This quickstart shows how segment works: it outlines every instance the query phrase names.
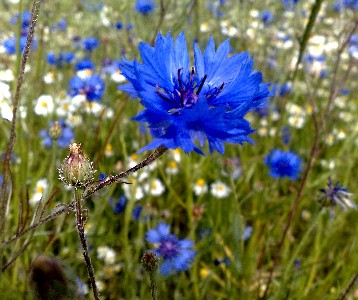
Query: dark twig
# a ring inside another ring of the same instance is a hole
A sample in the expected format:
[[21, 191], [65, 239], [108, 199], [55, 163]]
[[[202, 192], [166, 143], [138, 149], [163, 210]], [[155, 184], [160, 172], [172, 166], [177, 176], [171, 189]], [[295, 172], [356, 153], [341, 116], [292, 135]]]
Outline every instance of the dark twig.
[[347, 299], [346, 298], [353, 287], [357, 282], [358, 280], [358, 271], [352, 278], [348, 286], [347, 287], [342, 293], [338, 299], [341, 300]]
[[75, 192], [75, 206], [76, 224], [77, 232], [80, 239], [83, 252], [83, 254], [86, 264], [94, 296], [95, 299], [98, 300], [100, 299], [98, 289], [96, 283], [93, 266], [89, 255], [87, 243], [84, 232], [84, 223], [83, 209], [82, 204], [84, 200], [82, 194], [82, 190], [80, 189], [76, 189]]
[[91, 195], [97, 191], [111, 184], [121, 182], [121, 179], [131, 174], [152, 163], [153, 162], [168, 150], [165, 146], [160, 146], [146, 158], [141, 162], [135, 166], [125, 171], [120, 173], [117, 175], [111, 175], [107, 176], [104, 180], [98, 181], [87, 186], [83, 196], [85, 198]]
[[[8, 179], [11, 173], [10, 167], [11, 155], [13, 151], [15, 143], [16, 134], [16, 130], [17, 112], [19, 106], [20, 100], [20, 94], [23, 82], [25, 68], [30, 51], [34, 36], [35, 28], [37, 21], [40, 9], [41, 1], [34, 1], [32, 6], [31, 15], [30, 27], [27, 36], [25, 48], [22, 57], [21, 61], [20, 70], [17, 80], [17, 84], [15, 94], [13, 98], [13, 115], [11, 123], [9, 140], [6, 148], [5, 153], [3, 164], [3, 180], [1, 192], [0, 224], [0, 241], [3, 242], [5, 241], [5, 236], [6, 212], [8, 204], [7, 189], [8, 183]], [[0, 255], [0, 261], [1, 270], [3, 269], [3, 265], [2, 252]]]

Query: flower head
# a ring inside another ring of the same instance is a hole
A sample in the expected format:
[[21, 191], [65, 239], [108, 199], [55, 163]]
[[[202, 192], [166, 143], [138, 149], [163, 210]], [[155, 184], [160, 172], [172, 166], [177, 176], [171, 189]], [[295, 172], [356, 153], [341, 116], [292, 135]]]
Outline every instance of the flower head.
[[184, 271], [188, 269], [196, 253], [192, 248], [193, 246], [193, 241], [188, 239], [179, 240], [174, 234], [170, 234], [170, 226], [164, 223], [160, 223], [156, 229], [151, 229], [147, 232], [146, 236], [146, 240], [151, 243], [157, 244], [157, 248], [152, 250], [156, 255], [163, 258], [163, 263], [160, 268], [161, 274], [166, 275], [170, 275], [174, 271]]
[[172, 149], [181, 148], [186, 152], [194, 151], [203, 154], [202, 150], [193, 142], [198, 141], [201, 147], [208, 141], [210, 152], [216, 151], [224, 153], [224, 142], [237, 143], [252, 142], [248, 135], [253, 132], [248, 121], [243, 118], [250, 110], [260, 107], [270, 95], [267, 84], [262, 84], [262, 74], [252, 70], [253, 62], [248, 52], [238, 54], [228, 57], [230, 48], [228, 39], [215, 50], [214, 40], [212, 36], [203, 54], [196, 43], [194, 46], [194, 66], [190, 68], [190, 62], [184, 33], [180, 34], [175, 41], [169, 33], [165, 36], [158, 34], [154, 48], [144, 42], [140, 44], [139, 49], [143, 63], [123, 60], [120, 66], [120, 71], [131, 82], [118, 88], [134, 97], [139, 97], [145, 109], [136, 116], [134, 120], [147, 123], [155, 139], [141, 150], [153, 149], [161, 145]]
[[272, 150], [266, 157], [264, 161], [266, 165], [270, 168], [269, 175], [276, 179], [283, 177], [288, 177], [292, 180], [297, 179], [301, 170], [301, 164], [302, 160], [298, 155], [291, 151], [284, 151], [277, 149]]
[[[58, 147], [63, 148], [68, 147], [71, 142], [74, 138], [74, 134], [73, 129], [67, 126], [66, 125], [63, 119], [60, 119], [56, 124], [56, 126], [54, 121], [50, 121], [48, 130], [42, 130], [40, 131], [40, 135], [43, 139], [42, 144], [47, 148], [52, 147], [53, 140], [57, 140], [57, 143]], [[55, 138], [54, 139], [53, 133], [53, 129], [57, 127], [58, 125], [61, 129], [61, 134]]]
[[68, 94], [71, 96], [75, 96], [79, 94], [84, 94], [89, 102], [90, 101], [101, 100], [105, 89], [105, 84], [103, 80], [99, 76], [95, 74], [91, 74], [88, 76], [81, 77], [77, 75], [72, 78], [69, 83], [69, 87]]
[[155, 4], [153, 0], [137, 0], [135, 5], [135, 9], [140, 13], [145, 15], [149, 14], [153, 12], [155, 8]]
[[348, 188], [345, 188], [341, 186], [338, 181], [335, 185], [334, 185], [331, 180], [329, 177], [328, 182], [328, 188], [326, 189], [320, 189], [320, 192], [324, 194], [322, 196], [319, 200], [320, 203], [324, 206], [334, 206], [338, 205], [344, 209], [352, 208], [354, 209], [358, 208], [356, 204], [350, 200], [352, 196], [352, 194], [348, 192]]

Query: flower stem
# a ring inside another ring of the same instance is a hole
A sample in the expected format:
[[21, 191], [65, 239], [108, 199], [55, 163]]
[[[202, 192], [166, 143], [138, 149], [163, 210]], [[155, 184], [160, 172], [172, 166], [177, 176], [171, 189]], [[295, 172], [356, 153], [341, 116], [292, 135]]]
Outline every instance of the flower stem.
[[98, 289], [96, 285], [96, 282], [94, 273], [94, 269], [88, 252], [88, 248], [87, 243], [84, 232], [84, 226], [85, 222], [84, 221], [83, 210], [82, 205], [84, 200], [82, 192], [83, 191], [79, 189], [75, 189], [75, 209], [76, 223], [76, 227], [83, 251], [83, 255], [85, 260], [89, 276], [90, 281], [92, 288], [94, 297], [96, 300], [100, 300], [99, 295]]

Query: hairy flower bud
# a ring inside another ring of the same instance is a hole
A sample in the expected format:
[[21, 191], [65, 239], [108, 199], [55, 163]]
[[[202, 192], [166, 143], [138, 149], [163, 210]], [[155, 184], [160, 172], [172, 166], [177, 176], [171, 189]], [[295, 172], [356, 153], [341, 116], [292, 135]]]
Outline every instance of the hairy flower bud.
[[154, 252], [146, 251], [142, 257], [141, 261], [143, 269], [150, 274], [154, 274], [158, 268], [158, 259]]
[[60, 179], [68, 185], [78, 187], [85, 187], [94, 180], [94, 173], [96, 172], [93, 168], [92, 162], [84, 155], [80, 144], [72, 143], [69, 147], [70, 153], [64, 160], [59, 170], [60, 175]]
[[62, 128], [58, 121], [55, 121], [53, 125], [49, 128], [49, 136], [50, 136], [52, 140], [58, 140], [62, 135]]

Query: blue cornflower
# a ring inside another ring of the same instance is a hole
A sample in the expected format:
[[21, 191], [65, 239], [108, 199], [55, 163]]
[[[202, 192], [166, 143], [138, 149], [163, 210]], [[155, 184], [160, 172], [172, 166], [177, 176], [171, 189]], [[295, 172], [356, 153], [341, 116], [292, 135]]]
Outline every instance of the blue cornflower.
[[272, 150], [265, 158], [264, 163], [270, 168], [269, 175], [276, 179], [283, 177], [289, 177], [292, 181], [298, 178], [301, 171], [301, 165], [302, 161], [300, 157], [295, 153], [291, 151], [284, 151], [277, 149]]
[[87, 69], [94, 70], [95, 68], [95, 64], [88, 58], [84, 58], [76, 63], [75, 66], [76, 71], [84, 70]]
[[197, 139], [201, 148], [208, 139], [210, 152], [217, 151], [224, 154], [224, 142], [235, 143], [253, 142], [248, 136], [253, 132], [248, 121], [244, 119], [245, 114], [252, 110], [261, 106], [270, 95], [267, 84], [262, 84], [262, 76], [260, 72], [252, 71], [253, 62], [248, 52], [234, 55], [227, 57], [230, 49], [229, 40], [220, 45], [215, 53], [215, 40], [211, 37], [203, 55], [198, 46], [194, 43], [194, 67], [189, 68], [190, 64], [184, 33], [179, 34], [175, 42], [169, 32], [166, 37], [158, 34], [155, 47], [140, 42], [139, 49], [144, 64], [123, 60], [120, 66], [121, 72], [131, 83], [119, 86], [120, 90], [125, 91], [133, 97], [139, 97], [146, 109], [138, 114], [133, 120], [148, 123], [155, 140], [141, 150], [150, 150], [162, 145], [168, 148], [181, 148], [186, 152], [195, 151], [204, 154], [194, 143]]
[[55, 53], [49, 52], [47, 55], [47, 63], [54, 66], [61, 67], [66, 64], [70, 64], [74, 59], [75, 57], [74, 53], [70, 52], [60, 52], [57, 56]]
[[262, 22], [267, 25], [269, 25], [273, 22], [274, 18], [274, 16], [271, 12], [270, 10], [264, 10], [261, 14], [260, 19], [261, 17]]
[[111, 199], [109, 201], [113, 209], [114, 214], [121, 214], [125, 209], [128, 202], [127, 198], [123, 195], [121, 195], [118, 200], [117, 202], [114, 202], [113, 198], [109, 198]]
[[25, 36], [27, 36], [26, 35], [31, 23], [31, 12], [29, 11], [24, 11], [20, 17], [20, 13], [18, 13], [10, 19], [10, 23], [15, 26], [20, 18], [22, 23], [21, 25], [22, 29], [21, 34]]
[[348, 188], [343, 187], [337, 182], [334, 186], [330, 178], [329, 177], [328, 182], [328, 188], [326, 189], [320, 189], [320, 192], [324, 194], [323, 195], [319, 200], [320, 203], [324, 206], [334, 206], [338, 205], [344, 209], [352, 208], [356, 210], [357, 206], [354, 202], [351, 201], [352, 194], [348, 192]]
[[192, 249], [194, 245], [193, 241], [189, 239], [185, 239], [179, 240], [174, 234], [170, 234], [170, 226], [164, 223], [159, 223], [156, 229], [150, 229], [146, 234], [146, 241], [152, 243], [157, 244], [157, 248], [152, 250], [156, 255], [163, 258], [163, 262], [160, 268], [160, 273], [166, 276], [176, 271], [183, 271], [188, 270], [195, 256], [196, 252]]
[[[12, 37], [8, 38], [3, 41], [3, 45], [7, 54], [12, 55], [16, 53], [17, 42], [17, 38], [15, 37]], [[20, 49], [21, 53], [24, 51], [26, 44], [27, 39], [26, 36], [21, 36], [20, 39]], [[37, 43], [36, 39], [34, 39], [31, 46], [34, 51], [37, 47]]]
[[[58, 122], [62, 129], [62, 135], [57, 139], [57, 143], [58, 147], [63, 148], [68, 147], [74, 138], [74, 133], [72, 128], [68, 127], [65, 123], [63, 119], [60, 119]], [[40, 135], [43, 139], [42, 144], [47, 148], [52, 147], [53, 140], [50, 136], [48, 128], [47, 130], [42, 130], [40, 131]], [[55, 124], [52, 120], [49, 124], [49, 128], [50, 128]]]
[[121, 30], [123, 27], [123, 26], [122, 22], [118, 21], [119, 22], [116, 22], [115, 26], [117, 30]]
[[297, 5], [297, 3], [301, 0], [281, 0], [282, 4], [284, 5], [284, 9], [287, 10], [295, 10], [295, 9]]
[[86, 99], [91, 102], [92, 101], [99, 100], [102, 98], [105, 88], [105, 84], [103, 80], [99, 76], [95, 74], [90, 75], [81, 77], [77, 75], [71, 78], [69, 85], [68, 94], [73, 97], [79, 94], [83, 94], [86, 95]]
[[67, 28], [67, 20], [63, 18], [64, 19], [62, 19], [52, 26], [51, 27], [51, 31], [54, 32], [60, 31], [61, 32], [66, 32]]
[[97, 38], [93, 37], [88, 37], [82, 41], [82, 48], [86, 51], [91, 52], [99, 46], [99, 40]]
[[358, 0], [338, 0], [334, 3], [333, 7], [336, 11], [340, 11], [342, 9], [347, 9], [358, 10]]
[[138, 221], [143, 209], [143, 207], [139, 205], [135, 205], [133, 208], [132, 213], [132, 219], [136, 221]]
[[140, 13], [145, 15], [149, 14], [153, 12], [155, 8], [155, 2], [152, 0], [137, 0], [135, 5], [135, 9]]

